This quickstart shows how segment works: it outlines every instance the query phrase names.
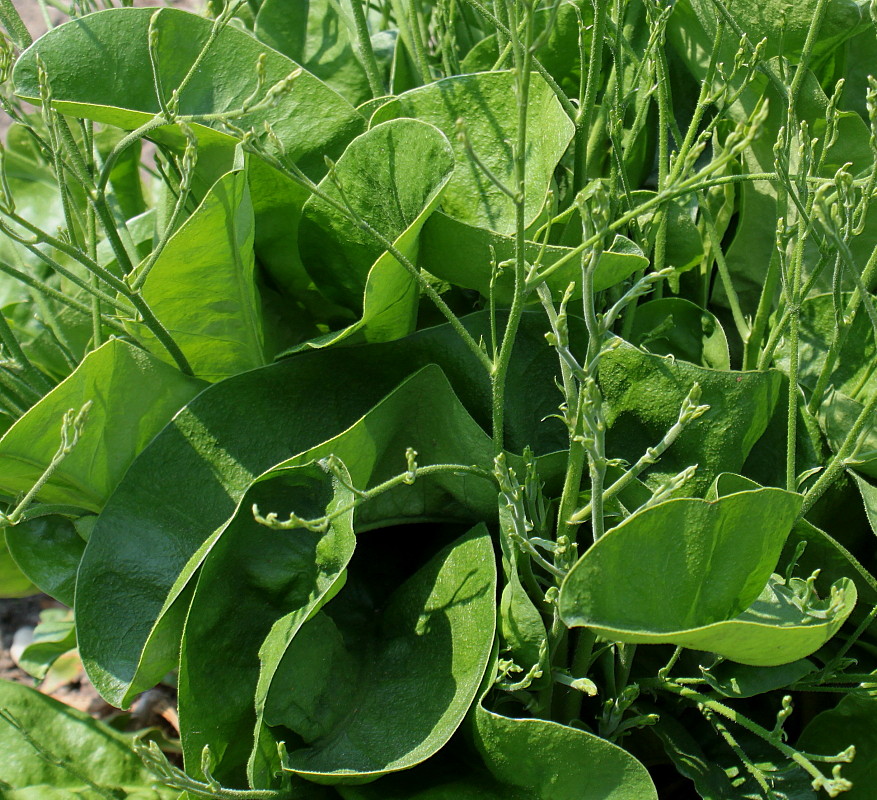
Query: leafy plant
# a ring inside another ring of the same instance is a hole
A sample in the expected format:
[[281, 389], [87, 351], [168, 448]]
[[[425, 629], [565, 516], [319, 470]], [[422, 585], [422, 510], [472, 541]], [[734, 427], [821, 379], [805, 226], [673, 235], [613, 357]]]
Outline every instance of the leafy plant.
[[863, 68], [877, 52], [877, 6], [854, 0], [675, 0], [342, 0], [211, 2], [203, 12], [71, 2], [70, 19], [34, 42], [9, 0], [0, 0], [2, 104], [11, 121], [0, 160], [0, 421], [0, 491], [4, 499], [0, 592], [8, 597], [43, 591], [72, 607], [74, 616], [45, 619], [24, 663], [39, 678], [73, 642], [97, 691], [120, 709], [164, 679], [178, 685], [181, 762], [171, 742], [117, 733], [22, 686], [0, 685], [0, 786], [3, 798], [527, 798], [569, 800], [872, 797], [877, 633], [875, 418], [877, 83]]

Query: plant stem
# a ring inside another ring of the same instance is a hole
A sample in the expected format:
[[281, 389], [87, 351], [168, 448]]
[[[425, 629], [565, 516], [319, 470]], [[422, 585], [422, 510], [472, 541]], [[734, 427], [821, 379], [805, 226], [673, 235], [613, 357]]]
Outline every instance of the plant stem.
[[574, 167], [573, 190], [575, 194], [585, 185], [589, 175], [588, 154], [588, 144], [598, 86], [602, 83], [603, 41], [610, 0], [595, 0], [594, 5], [595, 12], [585, 91], [582, 103], [574, 119], [576, 126], [574, 145]]
[[373, 97], [377, 98], [386, 94], [386, 90], [383, 84], [369, 33], [363, 3], [368, 0], [352, 0], [351, 4], [354, 20], [359, 51]]
[[492, 390], [492, 429], [495, 455], [504, 451], [504, 429], [505, 395], [507, 375], [518, 328], [523, 314], [525, 297], [527, 292], [526, 239], [526, 162], [528, 106], [531, 74], [531, 49], [533, 34], [533, 5], [523, 4], [525, 26], [523, 42], [518, 36], [517, 26], [513, 23], [509, 26], [516, 64], [516, 96], [518, 107], [517, 134], [514, 155], [514, 169], [516, 189], [515, 204], [516, 218], [514, 264], [514, 293], [499, 352], [493, 363], [491, 374]]

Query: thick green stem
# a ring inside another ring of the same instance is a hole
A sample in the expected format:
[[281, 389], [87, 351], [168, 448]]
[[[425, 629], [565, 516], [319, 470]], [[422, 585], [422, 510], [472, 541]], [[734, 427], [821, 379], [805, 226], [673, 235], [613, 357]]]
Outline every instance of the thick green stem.
[[377, 98], [387, 94], [383, 83], [373, 48], [363, 5], [364, 0], [353, 0], [352, 7], [359, 51], [373, 97]]
[[595, 0], [595, 13], [585, 91], [582, 103], [575, 118], [576, 126], [574, 152], [574, 191], [578, 192], [587, 182], [589, 172], [588, 155], [588, 146], [597, 91], [602, 82], [603, 42], [610, 0]]
[[523, 314], [525, 297], [527, 290], [526, 238], [526, 165], [528, 105], [531, 74], [533, 27], [533, 7], [525, 4], [524, 11], [526, 15], [523, 41], [518, 36], [517, 25], [513, 24], [509, 26], [516, 64], [516, 90], [518, 109], [517, 132], [514, 154], [514, 169], [516, 189], [515, 204], [516, 217], [514, 271], [514, 293], [499, 352], [492, 369], [492, 429], [495, 454], [501, 454], [504, 449], [504, 429], [505, 395], [507, 375], [518, 329]]

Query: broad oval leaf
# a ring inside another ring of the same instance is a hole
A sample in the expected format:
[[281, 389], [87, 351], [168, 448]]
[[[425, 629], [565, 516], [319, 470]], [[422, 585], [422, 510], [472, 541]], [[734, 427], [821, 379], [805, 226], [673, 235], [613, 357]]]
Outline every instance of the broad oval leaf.
[[85, 543], [69, 518], [56, 515], [47, 515], [25, 520], [14, 526], [6, 528], [6, 543], [12, 556], [21, 569], [40, 590], [68, 606], [73, 606], [76, 574], [85, 547]]
[[290, 752], [285, 769], [319, 783], [362, 782], [418, 764], [443, 746], [462, 721], [476, 695], [492, 653], [495, 627], [496, 568], [490, 536], [483, 523], [438, 553], [395, 591], [370, 631], [356, 616], [343, 613], [331, 617], [334, 601], [302, 628], [287, 650], [265, 705], [265, 721], [270, 725], [284, 725], [299, 734], [307, 746]]
[[[873, 391], [877, 391], [873, 366], [877, 356], [873, 327], [864, 307], [860, 302], [855, 316], [845, 331], [830, 376], [831, 384], [841, 393], [859, 402], [865, 400]], [[824, 294], [808, 297], [801, 305], [801, 313], [799, 337], [799, 382], [813, 389], [825, 365], [827, 352], [837, 332], [837, 315], [845, 316], [851, 297], [851, 293], [842, 293], [839, 298], [840, 307], [836, 309], [833, 294]], [[785, 336], [780, 344], [775, 361], [777, 367], [788, 373], [789, 344]]]
[[840, 776], [852, 782], [852, 788], [841, 796], [850, 800], [871, 800], [877, 790], [877, 704], [877, 698], [864, 693], [852, 693], [843, 697], [834, 708], [822, 712], [812, 718], [796, 743], [796, 747], [808, 752], [835, 756], [851, 746], [855, 746], [855, 756], [851, 763], [843, 764]]
[[702, 387], [701, 403], [709, 405], [710, 410], [690, 424], [644, 480], [653, 488], [691, 465], [699, 468], [685, 487], [687, 494], [702, 495], [721, 472], [740, 472], [754, 445], [765, 432], [779, 398], [784, 379], [779, 371], [729, 371], [708, 369], [690, 363], [648, 353], [625, 343], [601, 358], [599, 379], [603, 393], [608, 427], [607, 451], [635, 463], [649, 447], [654, 446], [677, 420], [681, 403], [696, 382]]
[[799, 495], [771, 488], [736, 493], [711, 501], [687, 498], [667, 501], [635, 513], [592, 545], [568, 573], [562, 585], [559, 603], [562, 619], [570, 626], [585, 626], [606, 632], [607, 637], [638, 641], [672, 641], [671, 635], [738, 617], [760, 595], [774, 568], [802, 502]]
[[[371, 118], [372, 125], [394, 118], [411, 117], [431, 123], [443, 131], [452, 143], [457, 159], [457, 168], [442, 200], [443, 212], [468, 224], [508, 234], [515, 230], [515, 207], [510, 198], [486, 178], [482, 170], [470, 157], [457, 136], [458, 119], [462, 121], [476, 154], [498, 179], [512, 185], [514, 170], [511, 144], [517, 137], [518, 108], [514, 92], [514, 75], [510, 72], [492, 72], [450, 77], [407, 92], [380, 107]], [[574, 127], [545, 80], [534, 73], [531, 80], [527, 120], [525, 219], [528, 226], [539, 216], [545, 202], [555, 168], [572, 138]]]
[[[838, 452], [864, 409], [864, 404], [831, 387], [819, 407], [817, 414], [818, 422], [833, 452]], [[873, 478], [877, 477], [877, 427], [874, 420], [869, 419], [862, 430], [853, 453], [847, 459], [847, 465], [866, 476]]]
[[[82, 659], [94, 684], [106, 698], [120, 706], [162, 677], [177, 661], [180, 633], [191, 594], [185, 589], [203, 557], [202, 546], [234, 515], [239, 499], [259, 474], [345, 431], [415, 371], [430, 363], [439, 363], [464, 407], [483, 428], [490, 424], [489, 378], [450, 326], [438, 326], [394, 342], [307, 352], [211, 386], [177, 415], [131, 467], [101, 515], [86, 548], [78, 576], [76, 609]], [[544, 315], [526, 314], [519, 331], [508, 380], [528, 381], [545, 390], [511, 394], [506, 411], [508, 448], [514, 452], [530, 443], [537, 455], [564, 448], [567, 437], [562, 425], [546, 422], [533, 440], [532, 420], [545, 418], [557, 409], [553, 383], [557, 359], [544, 344]], [[476, 337], [489, 335], [488, 318], [482, 313], [465, 321]], [[399, 441], [400, 452], [410, 444]]]
[[24, 597], [39, 593], [39, 590], [23, 572], [11, 555], [5, 539], [0, 541], [0, 598], [13, 598]]
[[[499, 233], [454, 219], [442, 211], [432, 215], [424, 226], [421, 238], [421, 262], [423, 267], [433, 275], [454, 285], [477, 290], [485, 297], [489, 296], [494, 275], [493, 264], [510, 260], [514, 257], [515, 241], [513, 236]], [[595, 291], [602, 291], [623, 281], [639, 270], [645, 270], [649, 262], [640, 249], [628, 238], [618, 235], [608, 249], [601, 254], [593, 278]], [[571, 247], [526, 242], [526, 257], [531, 264], [539, 260], [543, 267], [550, 267], [565, 259], [565, 265], [556, 268], [546, 281], [556, 295], [562, 296], [571, 282], [577, 284], [580, 296], [581, 272], [581, 258], [573, 254]], [[499, 270], [493, 286], [494, 295], [498, 303], [511, 303], [514, 283], [512, 269]]]
[[[734, 21], [745, 32], [751, 41], [759, 41], [766, 37], [768, 45], [766, 49], [769, 56], [785, 55], [793, 59], [799, 57], [817, 8], [817, 0], [803, 0], [793, 5], [788, 5], [781, 0], [741, 0], [734, 5]], [[814, 40], [816, 52], [821, 54], [835, 47], [845, 39], [863, 29], [866, 24], [862, 6], [852, 0], [829, 0], [823, 21]], [[716, 31], [716, 17], [714, 6], [707, 0], [689, 0], [699, 19], [711, 41]], [[731, 53], [738, 45], [738, 36], [726, 30], [723, 55]]]
[[365, 69], [356, 57], [355, 36], [351, 11], [343, 5], [326, 0], [307, 0], [291, 4], [286, 0], [263, 0], [255, 21], [254, 31], [258, 39], [287, 56], [325, 82], [356, 106], [372, 97]]
[[[417, 263], [420, 229], [437, 205], [454, 169], [454, 154], [446, 137], [433, 125], [404, 118], [376, 126], [350, 143], [331, 174], [321, 181], [320, 190], [337, 203], [343, 203], [389, 241], [412, 263]], [[414, 329], [419, 292], [416, 278], [371, 236], [354, 223], [348, 215], [317, 195], [306, 201], [300, 226], [299, 247], [304, 265], [316, 283], [331, 299], [361, 312], [361, 321], [340, 334], [330, 334], [321, 341], [324, 346], [361, 331], [367, 341], [382, 341], [406, 335]]]
[[531, 800], [527, 793], [494, 780], [489, 774], [467, 770], [462, 763], [441, 764], [436, 768], [429, 769], [435, 758], [419, 769], [398, 773], [385, 777], [374, 783], [362, 786], [339, 786], [337, 790], [344, 800]]
[[[181, 349], [197, 377], [214, 382], [267, 363], [261, 305], [255, 282], [254, 221], [246, 170], [242, 165], [221, 177], [211, 188], [198, 207], [170, 239], [149, 272], [142, 287], [142, 296]], [[165, 349], [144, 326], [131, 322], [137, 337], [159, 357], [170, 359]]]
[[[274, 471], [258, 481], [245, 495], [236, 514], [209, 553], [199, 575], [182, 640], [179, 681], [180, 730], [188, 773], [198, 775], [202, 750], [208, 743], [217, 762], [212, 774], [225, 785], [245, 784], [245, 767], [252, 748], [252, 734], [256, 721], [254, 699], [259, 672], [259, 649], [273, 625], [282, 627], [292, 635], [322, 602], [346, 567], [354, 551], [352, 492], [316, 464]], [[315, 518], [345, 509], [322, 534], [302, 528], [280, 532], [256, 523], [252, 509], [255, 504], [265, 512], [293, 510], [305, 518]], [[226, 655], [218, 661], [215, 655], [218, 650]]]
[[34, 800], [55, 797], [43, 787], [72, 792], [71, 797], [98, 796], [82, 776], [109, 791], [121, 791], [120, 797], [132, 800], [174, 800], [179, 794], [178, 790], [154, 789], [155, 778], [144, 766], [131, 747], [133, 735], [120, 733], [86, 714], [23, 685], [0, 680], [0, 710], [12, 715], [16, 722], [32, 739], [53, 756], [75, 766], [78, 774], [69, 771], [42, 757], [17, 729], [5, 719], [0, 718], [0, 750], [3, 754], [3, 797], [6, 787], [22, 792], [32, 787], [32, 794], [9, 795]]
[[631, 343], [658, 355], [671, 355], [698, 365], [718, 370], [730, 370], [730, 359], [727, 340], [719, 320], [710, 312], [683, 298], [673, 297], [649, 301], [637, 306], [633, 324], [629, 337]]
[[[55, 108], [66, 114], [87, 118], [132, 130], [152, 119], [160, 111], [148, 50], [148, 31], [155, 8], [124, 8], [104, 10], [82, 17], [49, 31], [22, 54], [14, 69], [15, 92], [26, 99], [39, 100], [36, 56], [44, 62], [52, 89]], [[270, 108], [252, 112], [234, 121], [243, 130], [269, 122], [283, 144], [282, 154], [316, 175], [324, 173], [323, 155], [338, 156], [347, 142], [363, 130], [366, 122], [351, 104], [309, 72], [303, 72], [295, 81], [292, 89]], [[256, 87], [256, 64], [263, 53], [267, 88], [295, 72], [297, 64], [231, 24], [221, 31], [179, 98], [180, 115], [214, 115], [239, 109]], [[156, 23], [159, 72], [166, 98], [179, 86], [208, 40], [213, 26], [209, 19], [176, 9], [161, 9]], [[220, 121], [205, 119], [196, 127], [200, 146], [232, 147], [238, 140], [228, 134]], [[154, 138], [179, 145], [182, 136], [170, 127], [154, 132]]]
[[513, 719], [488, 710], [480, 703], [475, 707], [473, 728], [475, 743], [487, 767], [498, 780], [523, 790], [531, 800], [658, 800], [657, 791], [644, 765], [624, 749], [592, 733], [542, 719]]
[[[246, 738], [260, 722], [265, 700], [284, 652], [304, 622], [332, 589], [353, 552], [352, 513], [338, 520], [322, 538], [306, 531], [272, 532], [254, 522], [251, 509], [255, 502], [263, 513], [296, 511], [300, 516], [319, 517], [296, 484], [304, 467], [295, 466], [333, 455], [344, 463], [354, 486], [370, 486], [403, 467], [403, 454], [390, 445], [401, 441], [417, 448], [420, 465], [448, 462], [454, 458], [489, 466], [493, 451], [490, 440], [462, 409], [439, 369], [433, 366], [416, 373], [344, 432], [262, 476], [247, 492], [233, 521], [221, 533], [210, 551], [198, 579], [182, 640], [180, 718], [198, 721], [184, 738], [184, 751], [195, 770], [204, 744], [211, 743], [218, 760], [217, 777], [245, 763], [252, 743]], [[407, 518], [469, 518], [490, 513], [495, 491], [490, 483], [477, 478], [447, 475], [419, 480], [362, 506], [357, 513], [358, 527], [375, 527], [389, 517], [397, 524]], [[442, 418], [442, 428], [425, 437], [418, 430], [417, 413]], [[299, 593], [279, 598], [265, 576], [279, 582], [285, 573], [297, 588]], [[353, 495], [336, 484], [333, 508], [349, 505]], [[213, 655], [216, 647], [235, 651], [217, 670]], [[219, 685], [228, 701], [218, 708], [211, 699]], [[267, 568], [267, 564], [283, 564], [283, 569]]]
[[28, 491], [42, 474], [59, 448], [63, 415], [70, 409], [79, 410], [88, 401], [92, 402], [81, 437], [73, 449], [61, 462], [38, 495], [43, 502], [69, 504], [95, 512], [101, 509], [135, 457], [182, 406], [194, 397], [204, 386], [203, 382], [183, 375], [177, 370], [125, 341], [112, 339], [86, 356], [74, 372], [21, 417], [0, 440], [0, 491], [13, 495]]

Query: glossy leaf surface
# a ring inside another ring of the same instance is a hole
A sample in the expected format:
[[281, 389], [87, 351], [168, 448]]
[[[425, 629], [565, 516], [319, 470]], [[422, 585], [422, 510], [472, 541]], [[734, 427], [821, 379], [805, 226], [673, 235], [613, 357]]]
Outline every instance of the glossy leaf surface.
[[204, 385], [201, 381], [185, 377], [175, 369], [127, 342], [113, 338], [88, 355], [74, 372], [16, 422], [0, 441], [0, 490], [12, 495], [28, 491], [42, 474], [60, 446], [62, 418], [69, 409], [80, 410], [86, 402], [92, 402], [80, 440], [55, 471], [38, 497], [46, 502], [70, 504], [99, 512], [135, 457], [182, 406], [194, 397]]
[[713, 502], [691, 499], [671, 500], [639, 512], [605, 535], [585, 553], [566, 578], [561, 591], [560, 610], [566, 624], [589, 627], [612, 639], [639, 642], [668, 642], [716, 652], [743, 663], [766, 666], [791, 662], [813, 652], [839, 628], [854, 606], [857, 592], [850, 581], [840, 582], [824, 605], [803, 599], [803, 580], [787, 586], [777, 576], [768, 581], [799, 508], [799, 496], [773, 488], [729, 494]]
[[835, 707], [816, 715], [803, 731], [796, 745], [803, 749], [828, 755], [836, 755], [851, 745], [855, 746], [855, 756], [851, 764], [844, 764], [842, 775], [853, 783], [852, 789], [845, 794], [849, 800], [865, 800], [873, 796], [877, 785], [877, 728], [875, 724], [875, 713], [877, 702], [874, 697], [862, 694], [851, 694], [842, 698]]
[[[119, 702], [159, 679], [176, 661], [176, 649], [189, 596], [185, 589], [203, 554], [198, 550], [234, 513], [238, 500], [257, 475], [343, 432], [415, 370], [428, 363], [440, 363], [459, 399], [476, 421], [486, 427], [489, 414], [487, 381], [471, 354], [448, 328], [442, 325], [397, 342], [348, 349], [312, 352], [221, 382], [188, 405], [133, 466], [96, 525], [80, 566], [77, 608], [81, 653], [90, 675], [103, 694]], [[544, 345], [542, 321], [533, 314], [521, 326], [510, 375], [554, 376], [555, 359]], [[529, 392], [510, 397], [506, 414], [508, 448], [524, 447], [531, 419], [547, 417], [556, 405], [554, 391], [548, 379], [545, 393]], [[537, 454], [557, 449], [565, 439], [547, 424], [533, 444]], [[478, 314], [470, 323], [479, 336], [487, 333], [484, 316]], [[320, 393], [295, 391], [300, 386], [321, 386]], [[345, 374], [344, 382], [324, 380], [331, 374]], [[161, 505], [153, 501], [158, 493], [165, 499]], [[144, 675], [135, 679], [142, 661]]]
[[671, 355], [698, 365], [718, 370], [730, 370], [730, 359], [727, 340], [721, 325], [713, 314], [682, 298], [666, 298], [643, 303], [637, 307], [630, 338], [631, 343], [657, 355]]
[[[87, 715], [23, 685], [2, 681], [0, 685], [0, 708], [12, 715], [33, 740], [56, 758], [67, 761], [94, 783], [108, 790], [121, 791], [121, 797], [133, 800], [173, 800], [179, 793], [170, 789], [151, 789], [154, 779], [131, 749], [131, 736], [117, 732]], [[65, 769], [45, 760], [9, 721], [0, 719], [0, 752], [4, 754], [2, 779], [7, 787], [17, 790], [31, 789], [32, 795], [21, 794], [21, 798], [55, 797], [48, 792], [64, 790], [89, 800], [100, 796], [84, 781]]]
[[629, 753], [604, 739], [582, 730], [539, 719], [514, 719], [489, 711], [479, 704], [474, 711], [474, 735], [476, 745], [486, 765], [497, 779], [523, 790], [528, 798], [536, 800], [657, 800], [656, 789], [645, 767]]
[[655, 445], [677, 419], [682, 402], [696, 382], [702, 389], [700, 403], [710, 405], [710, 410], [690, 424], [645, 480], [652, 487], [692, 465], [698, 465], [697, 473], [685, 489], [690, 494], [703, 494], [721, 472], [739, 472], [753, 446], [764, 433], [778, 400], [783, 378], [778, 371], [758, 372], [716, 371], [666, 357], [650, 354], [623, 343], [600, 362], [600, 379], [605, 397], [608, 424], [607, 447], [633, 463], [650, 447]]
[[[186, 753], [196, 765], [205, 740], [212, 743], [222, 768], [224, 748], [249, 748], [241, 732], [250, 735], [275, 679], [275, 672], [299, 629], [337, 580], [353, 552], [352, 513], [340, 519], [323, 538], [309, 532], [274, 532], [254, 523], [251, 507], [256, 502], [264, 515], [273, 510], [282, 518], [290, 509], [303, 516], [321, 516], [309, 507], [320, 493], [312, 489], [313, 500], [302, 494], [298, 504], [288, 487], [305, 468], [294, 466], [334, 455], [343, 462], [355, 487], [370, 486], [404, 467], [402, 442], [417, 449], [419, 464], [442, 463], [465, 452], [465, 462], [490, 464], [491, 443], [455, 399], [442, 373], [430, 366], [410, 378], [350, 428], [263, 476], [248, 490], [233, 521], [220, 534], [206, 559], [191, 606], [184, 635], [181, 684], [181, 715], [209, 724], [210, 735], [192, 735], [186, 743]], [[357, 524], [368, 527], [380, 526], [388, 516], [397, 525], [407, 517], [415, 519], [467, 517], [489, 512], [493, 494], [490, 486], [477, 478], [450, 475], [419, 478], [413, 486], [400, 487], [358, 509]], [[442, 416], [443, 426], [426, 435], [413, 424], [416, 409]], [[216, 645], [236, 652], [235, 659], [217, 666], [211, 654]], [[333, 508], [349, 504], [352, 495], [336, 483]], [[295, 587], [280, 597], [275, 586], [284, 572]], [[227, 702], [220, 708], [209, 700], [218, 685], [223, 685]], [[284, 564], [284, 569], [267, 571], [259, 564]], [[257, 656], [261, 661], [260, 671], [252, 668]]]
[[[510, 261], [514, 255], [515, 242], [513, 237], [457, 220], [440, 211], [432, 216], [424, 227], [421, 239], [421, 264], [432, 274], [453, 284], [477, 290], [485, 297], [489, 296], [494, 262], [499, 264]], [[595, 290], [602, 291], [623, 281], [639, 270], [646, 269], [648, 261], [638, 247], [628, 239], [618, 236], [600, 258], [594, 274]], [[528, 242], [526, 248], [528, 262], [535, 263], [538, 258], [544, 267], [550, 267], [565, 258], [570, 259], [549, 277], [548, 284], [556, 296], [562, 296], [571, 282], [581, 285], [581, 257], [571, 257], [571, 248], [553, 245], [543, 247], [541, 243]], [[509, 303], [513, 290], [513, 269], [500, 269], [495, 281], [494, 290], [497, 302]]]
[[[505, 234], [513, 233], [515, 221], [514, 206], [508, 197], [492, 183], [467, 155], [465, 148], [456, 135], [458, 120], [462, 120], [473, 149], [498, 179], [511, 185], [513, 170], [511, 142], [515, 141], [518, 113], [514, 97], [512, 72], [495, 72], [452, 77], [406, 92], [383, 106], [372, 116], [371, 125], [397, 117], [412, 117], [435, 125], [450, 139], [457, 157], [457, 168], [444, 196], [443, 209], [446, 214], [463, 222]], [[545, 81], [534, 74], [530, 88], [527, 128], [527, 155], [526, 222], [528, 226], [539, 214], [548, 190], [553, 172], [572, 136], [573, 126]]]
[[70, 519], [55, 514], [26, 520], [6, 529], [6, 544], [15, 561], [41, 591], [68, 606], [73, 606], [76, 574], [86, 543], [80, 536]]
[[283, 0], [265, 0], [259, 9], [254, 30], [258, 39], [298, 63], [337, 91], [355, 106], [372, 97], [365, 71], [356, 56], [352, 14], [348, 7], [325, 0], [308, 0], [291, 5]]
[[[414, 265], [417, 261], [420, 229], [440, 200], [454, 170], [454, 154], [445, 136], [435, 127], [415, 120], [394, 120], [375, 127], [353, 141], [336, 164], [334, 172], [320, 183], [320, 190], [337, 203], [342, 203], [390, 242]], [[361, 321], [340, 333], [323, 337], [321, 344], [326, 345], [361, 331], [360, 337], [368, 341], [383, 341], [409, 334], [414, 328], [419, 292], [415, 277], [369, 234], [356, 225], [348, 215], [316, 195], [305, 203], [300, 229], [299, 246], [304, 265], [317, 285], [332, 299], [361, 313]]]
[[[413, 766], [442, 747], [461, 722], [475, 696], [491, 654], [494, 633], [496, 577], [493, 549], [486, 528], [482, 524], [437, 554], [394, 592], [374, 625], [364, 628], [354, 613], [330, 615], [346, 590], [304, 627], [290, 645], [278, 670], [278, 686], [267, 696], [265, 722], [295, 730], [309, 747], [290, 751], [288, 769], [312, 780], [334, 782], [357, 781]], [[390, 730], [384, 724], [388, 716], [397, 722]]]
[[[16, 65], [14, 77], [16, 92], [26, 98], [39, 98], [35, 56], [41, 57], [51, 78], [56, 109], [130, 130], [150, 120], [159, 110], [147, 46], [149, 23], [156, 9], [106, 9], [51, 30], [23, 54]], [[304, 71], [293, 87], [274, 107], [244, 116], [236, 125], [246, 130], [269, 121], [283, 143], [282, 153], [305, 168], [323, 174], [323, 155], [337, 156], [349, 140], [362, 131], [366, 122], [347, 101], [311, 74]], [[267, 87], [293, 74], [298, 65], [233, 25], [222, 30], [180, 97], [179, 113], [191, 115], [215, 114], [237, 109], [256, 87], [256, 62], [264, 52]], [[162, 10], [156, 23], [161, 80], [166, 93], [179, 86], [210, 35], [212, 23], [206, 18], [171, 8]], [[238, 141], [218, 122], [207, 121], [196, 129], [201, 146], [231, 147]], [[155, 133], [155, 137], [173, 144], [181, 144], [180, 134], [168, 128]]]
[[[261, 304], [255, 283], [254, 220], [246, 169], [241, 166], [218, 180], [198, 207], [172, 237], [148, 274], [142, 289], [143, 297], [183, 352], [197, 377], [213, 382], [265, 364], [266, 358]], [[134, 327], [139, 340], [150, 345], [154, 355], [169, 360], [166, 350], [140, 324]]]

